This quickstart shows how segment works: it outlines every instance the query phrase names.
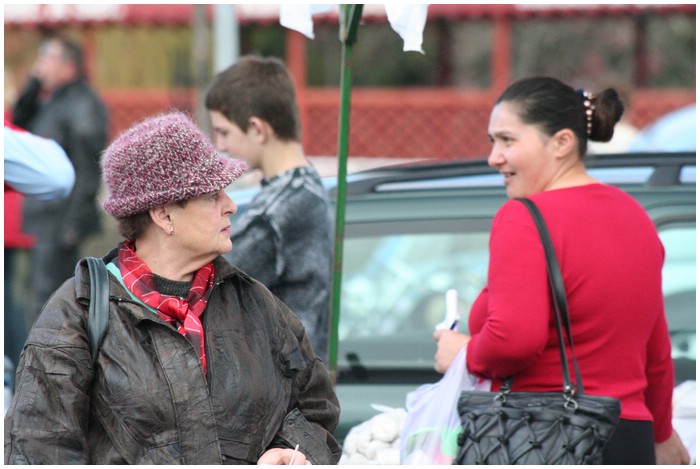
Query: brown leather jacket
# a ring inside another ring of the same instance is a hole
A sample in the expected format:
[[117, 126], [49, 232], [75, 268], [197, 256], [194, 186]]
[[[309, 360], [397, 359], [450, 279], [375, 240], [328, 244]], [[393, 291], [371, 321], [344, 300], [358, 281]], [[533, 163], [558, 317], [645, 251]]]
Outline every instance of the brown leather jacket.
[[[110, 275], [110, 324], [93, 368], [86, 330], [90, 280], [84, 260], [77, 265], [75, 277], [65, 282], [50, 299], [31, 331], [18, 366], [15, 397], [5, 419], [5, 463], [16, 464], [254, 464], [264, 451], [272, 447], [296, 446], [315, 464], [337, 464], [342, 450], [332, 435], [338, 422], [339, 406], [329, 375], [320, 358], [315, 355], [300, 321], [287, 307], [259, 283], [226, 262], [222, 257], [215, 259], [216, 281], [203, 318], [206, 338], [208, 374], [205, 378], [195, 350], [186, 338], [128, 294], [118, 279]], [[104, 258], [105, 264], [116, 256], [116, 249]]]

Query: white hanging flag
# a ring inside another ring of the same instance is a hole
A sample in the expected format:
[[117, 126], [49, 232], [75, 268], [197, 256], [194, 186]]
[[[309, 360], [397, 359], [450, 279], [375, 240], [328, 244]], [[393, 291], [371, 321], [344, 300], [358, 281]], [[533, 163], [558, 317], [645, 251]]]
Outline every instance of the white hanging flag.
[[325, 13], [333, 9], [336, 6], [332, 4], [280, 4], [280, 24], [285, 27], [295, 30], [303, 34], [309, 38], [314, 39], [312, 16], [316, 14]]
[[[392, 4], [385, 4], [386, 11], [388, 20], [393, 30], [397, 32], [404, 41], [403, 51], [415, 51], [423, 53], [422, 46], [424, 28], [427, 18], [428, 4], [414, 4], [410, 5]], [[336, 5], [330, 4], [280, 4], [280, 25], [297, 31], [312, 39], [314, 38], [312, 15], [330, 12]]]
[[385, 5], [388, 20], [391, 25], [393, 30], [397, 32], [404, 41], [404, 46], [403, 51], [415, 51], [425, 53], [422, 49], [423, 33], [427, 18], [428, 4], [417, 4], [405, 5], [394, 3]]

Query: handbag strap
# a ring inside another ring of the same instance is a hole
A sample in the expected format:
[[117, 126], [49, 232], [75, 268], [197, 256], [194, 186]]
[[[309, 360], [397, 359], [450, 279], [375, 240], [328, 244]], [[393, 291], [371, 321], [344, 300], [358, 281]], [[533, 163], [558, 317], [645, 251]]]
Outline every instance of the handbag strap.
[[[548, 229], [539, 209], [529, 198], [516, 198], [528, 208], [537, 228], [545, 251], [550, 288], [555, 308], [555, 313], [564, 384], [564, 394], [571, 397], [576, 391], [579, 395], [584, 393], [583, 383], [576, 357], [574, 350], [574, 345], [570, 322], [568, 306], [564, 283], [557, 257]], [[576, 387], [575, 390], [571, 382], [562, 324], [566, 330], [576, 378]]]
[[98, 351], [102, 341], [108, 325], [109, 313], [109, 283], [108, 272], [104, 263], [101, 259], [93, 257], [86, 257], [90, 279], [90, 299], [88, 315], [88, 326], [87, 331], [93, 364], [96, 360]]

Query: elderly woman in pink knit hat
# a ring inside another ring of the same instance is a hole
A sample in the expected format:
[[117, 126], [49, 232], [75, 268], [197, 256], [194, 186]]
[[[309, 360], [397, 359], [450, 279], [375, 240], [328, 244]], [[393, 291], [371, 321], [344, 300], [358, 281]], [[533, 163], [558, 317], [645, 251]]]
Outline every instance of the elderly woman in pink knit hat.
[[75, 276], [60, 287], [48, 301], [28, 337], [18, 368], [15, 397], [5, 419], [5, 463], [37, 464], [335, 464], [342, 453], [333, 435], [339, 417], [339, 404], [323, 362], [315, 353], [299, 319], [260, 283], [225, 261], [221, 255], [231, 249], [229, 218], [238, 208], [223, 190], [245, 171], [245, 163], [220, 155], [189, 118], [178, 112], [149, 118], [123, 133], [106, 149], [102, 162], [104, 181], [109, 193], [103, 208], [116, 219], [124, 241], [102, 259], [109, 273], [109, 317], [106, 332], [93, 362], [87, 329], [88, 305], [93, 301], [85, 259], [76, 266]]

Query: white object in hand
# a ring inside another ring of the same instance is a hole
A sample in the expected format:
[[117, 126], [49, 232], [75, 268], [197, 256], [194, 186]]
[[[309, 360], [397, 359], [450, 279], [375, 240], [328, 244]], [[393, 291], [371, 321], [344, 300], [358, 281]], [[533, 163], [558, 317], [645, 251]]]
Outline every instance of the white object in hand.
[[294, 461], [296, 455], [299, 448], [299, 444], [298, 443], [295, 447], [294, 451], [288, 465], [292, 465]]
[[442, 322], [438, 323], [435, 327], [435, 330], [439, 330], [448, 329], [452, 330], [456, 328], [460, 317], [458, 306], [458, 293], [456, 289], [451, 289], [445, 292], [446, 308], [445, 317]]

